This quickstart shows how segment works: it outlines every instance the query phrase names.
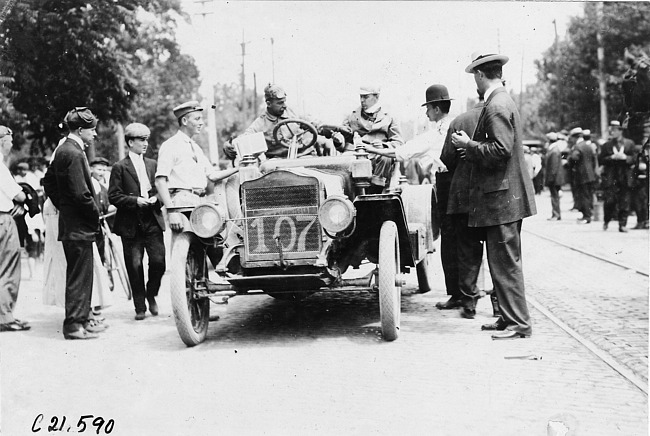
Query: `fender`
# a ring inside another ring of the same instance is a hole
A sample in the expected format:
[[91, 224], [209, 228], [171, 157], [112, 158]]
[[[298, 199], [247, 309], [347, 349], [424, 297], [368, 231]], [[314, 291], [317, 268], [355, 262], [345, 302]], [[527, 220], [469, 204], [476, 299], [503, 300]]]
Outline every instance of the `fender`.
[[356, 210], [356, 231], [352, 237], [360, 243], [363, 241], [370, 241], [369, 247], [369, 253], [377, 258], [380, 230], [383, 222], [388, 220], [393, 221], [397, 225], [400, 250], [400, 259], [402, 268], [415, 266], [415, 261], [412, 250], [407, 222], [402, 200], [399, 194], [390, 194], [366, 195], [361, 195], [356, 198], [354, 202]]

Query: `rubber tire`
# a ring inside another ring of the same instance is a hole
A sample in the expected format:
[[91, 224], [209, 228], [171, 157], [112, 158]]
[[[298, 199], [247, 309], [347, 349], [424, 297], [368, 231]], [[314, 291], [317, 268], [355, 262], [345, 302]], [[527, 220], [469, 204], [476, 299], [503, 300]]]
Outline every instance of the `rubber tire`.
[[418, 293], [428, 293], [431, 289], [431, 282], [429, 279], [430, 272], [429, 271], [429, 260], [431, 256], [427, 253], [422, 260], [416, 264], [416, 270], [418, 282]]
[[[194, 346], [202, 342], [205, 338], [208, 330], [210, 305], [209, 299], [205, 298], [192, 303], [196, 310], [190, 310], [190, 305], [188, 301], [189, 285], [193, 280], [196, 273], [196, 267], [195, 262], [203, 259], [192, 260], [190, 248], [194, 236], [186, 232], [174, 236], [171, 253], [170, 286], [171, 301], [175, 321], [178, 332], [183, 342], [188, 346]], [[196, 317], [196, 311], [200, 313]]]
[[400, 327], [401, 295], [401, 287], [396, 286], [396, 276], [400, 269], [400, 263], [399, 240], [397, 234], [397, 225], [392, 221], [385, 221], [382, 225], [380, 232], [379, 251], [379, 272], [378, 276], [380, 315], [383, 339], [387, 341], [392, 341], [397, 339]]

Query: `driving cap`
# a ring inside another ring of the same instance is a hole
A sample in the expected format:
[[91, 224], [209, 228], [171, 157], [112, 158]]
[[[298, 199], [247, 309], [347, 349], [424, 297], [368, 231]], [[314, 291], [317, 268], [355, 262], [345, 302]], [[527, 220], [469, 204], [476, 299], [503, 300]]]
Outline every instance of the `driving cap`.
[[1, 125], [0, 126], [0, 138], [9, 135], [10, 137], [13, 133], [11, 129], [5, 126]]
[[443, 85], [439, 84], [435, 84], [430, 86], [426, 89], [425, 96], [425, 102], [420, 106], [425, 106], [430, 103], [441, 101], [448, 101], [453, 100], [449, 96], [448, 89]]
[[131, 123], [125, 127], [124, 134], [125, 138], [148, 138], [150, 135], [150, 129], [146, 125], [139, 123]]
[[547, 139], [550, 141], [554, 141], [558, 140], [558, 136], [557, 133], [553, 132], [550, 132], [546, 134]]
[[611, 121], [609, 125], [612, 127], [622, 129], [622, 127], [620, 121], [614, 120], [612, 121]]
[[110, 166], [110, 165], [109, 161], [105, 158], [101, 157], [97, 157], [90, 162], [90, 166], [99, 165], [101, 165]]
[[29, 164], [26, 162], [20, 162], [22, 163], [18, 163], [16, 167], [21, 169], [28, 170], [29, 170]]
[[576, 136], [584, 134], [582, 128], [578, 127], [574, 127], [569, 133], [569, 136]]
[[193, 100], [181, 104], [177, 106], [173, 109], [174, 116], [178, 119], [192, 112], [199, 111], [203, 111], [203, 108], [200, 106], [198, 101]]
[[96, 127], [98, 120], [88, 107], [75, 107], [66, 114], [64, 121], [70, 130], [75, 130], [79, 128], [88, 129]]
[[359, 94], [362, 95], [379, 94], [380, 92], [380, 88], [379, 86], [371, 85], [364, 85], [366, 86], [361, 86], [360, 89]]
[[591, 135], [591, 131], [588, 129], [584, 129], [582, 133], [583, 133], [584, 136], [589, 136]]
[[502, 65], [506, 64], [509, 60], [509, 57], [499, 54], [489, 52], [485, 52], [477, 51], [471, 55], [472, 62], [466, 67], [465, 72], [472, 74], [475, 72], [476, 67], [484, 64], [489, 62], [498, 61]]
[[268, 84], [264, 90], [265, 100], [278, 99], [286, 98], [286, 93], [283, 88], [277, 85], [272, 84]]

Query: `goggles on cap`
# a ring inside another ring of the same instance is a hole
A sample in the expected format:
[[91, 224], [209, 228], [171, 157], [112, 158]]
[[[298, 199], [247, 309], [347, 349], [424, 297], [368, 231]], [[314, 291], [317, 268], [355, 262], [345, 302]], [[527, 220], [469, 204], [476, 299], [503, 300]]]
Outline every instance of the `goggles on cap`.
[[5, 136], [11, 136], [13, 133], [11, 129], [5, 126], [0, 126], [0, 138], [4, 137]]
[[95, 118], [90, 111], [88, 107], [74, 107], [73, 112], [77, 114], [82, 121], [86, 123], [92, 123], [95, 119]]

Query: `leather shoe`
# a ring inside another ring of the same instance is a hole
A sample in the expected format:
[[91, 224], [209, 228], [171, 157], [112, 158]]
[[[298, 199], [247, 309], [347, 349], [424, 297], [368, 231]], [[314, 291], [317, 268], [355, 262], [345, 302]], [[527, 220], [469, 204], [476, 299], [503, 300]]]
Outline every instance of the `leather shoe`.
[[605, 232], [608, 228], [608, 222], [604, 222], [606, 223], [603, 223], [603, 229]]
[[480, 327], [482, 331], [502, 331], [506, 329], [506, 325], [503, 325], [497, 322], [492, 323], [484, 324]]
[[145, 312], [137, 312], [135, 316], [135, 320], [140, 321], [145, 319]]
[[474, 319], [476, 314], [476, 310], [474, 309], [470, 309], [466, 307], [462, 307], [460, 311], [461, 318], [462, 317], [466, 319]]
[[589, 224], [591, 221], [591, 219], [583, 218], [577, 220], [578, 224]]
[[436, 303], [435, 307], [441, 310], [448, 310], [457, 308], [461, 306], [461, 301], [457, 298], [452, 296], [445, 302], [440, 302]]
[[562, 219], [559, 217], [553, 216], [553, 217], [546, 219], [549, 221], [558, 221]]
[[159, 313], [157, 304], [154, 297], [150, 299], [148, 299], [149, 306], [149, 310], [153, 316], [157, 316]]
[[624, 226], [619, 226], [619, 232], [627, 233], [628, 231], [628, 229]]
[[0, 324], [0, 331], [7, 331], [11, 332], [20, 331], [25, 331], [30, 329], [31, 327], [25, 323], [23, 323], [17, 320], [13, 320], [15, 321], [8, 323]]
[[88, 339], [92, 339], [97, 338], [100, 336], [98, 335], [90, 332], [83, 328], [79, 328], [79, 330], [75, 332], [68, 333], [64, 333], [64, 338], [70, 340], [74, 340], [81, 339], [79, 340]]
[[525, 334], [510, 330], [504, 330], [504, 331], [492, 334], [491, 338], [494, 340], [517, 339], [520, 338], [528, 338], [531, 336], [529, 335], [525, 335]]
[[85, 330], [91, 333], [97, 333], [105, 331], [107, 329], [107, 325], [104, 324], [96, 321], [97, 320], [90, 319], [84, 326]]

